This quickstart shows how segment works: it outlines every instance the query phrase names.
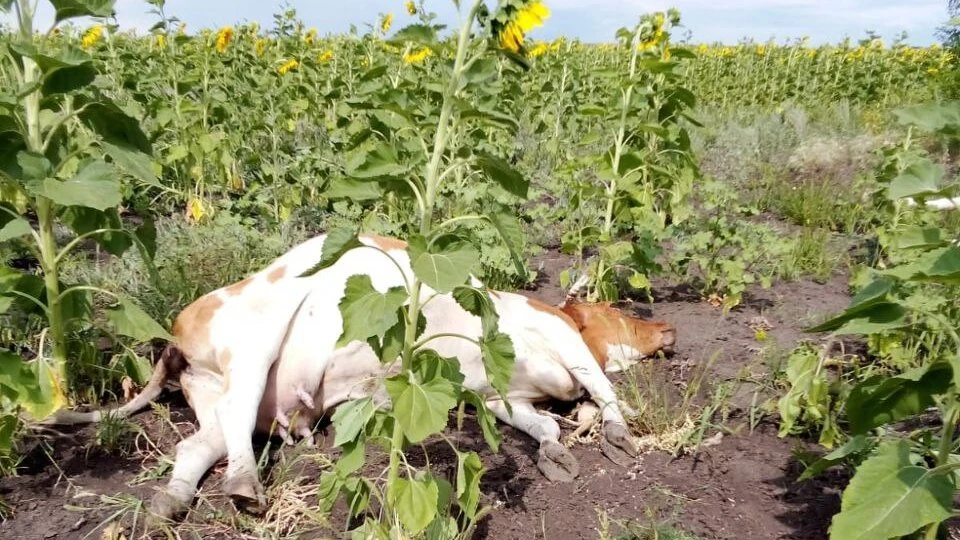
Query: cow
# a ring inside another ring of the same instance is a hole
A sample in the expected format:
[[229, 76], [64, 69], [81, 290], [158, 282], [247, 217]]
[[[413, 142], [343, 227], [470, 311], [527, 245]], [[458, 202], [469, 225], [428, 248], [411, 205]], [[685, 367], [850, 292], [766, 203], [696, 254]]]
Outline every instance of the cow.
[[[336, 263], [308, 277], [300, 277], [316, 264], [328, 236], [320, 235], [297, 246], [260, 271], [243, 280], [200, 297], [178, 315], [171, 331], [175, 339], [164, 351], [148, 384], [138, 396], [111, 414], [129, 415], [156, 399], [168, 378], [179, 377], [180, 386], [199, 423], [199, 430], [178, 444], [170, 481], [151, 501], [152, 512], [167, 519], [189, 509], [202, 476], [221, 458], [228, 458], [222, 487], [238, 507], [257, 514], [265, 503], [251, 440], [254, 431], [270, 433], [276, 425], [285, 441], [311, 436], [311, 426], [343, 402], [384, 392], [378, 383], [388, 371], [368, 343], [357, 341], [336, 347], [343, 328], [339, 304], [350, 275], [368, 275], [374, 288], [381, 292], [414, 279], [404, 241], [376, 236], [360, 236], [361, 246], [346, 251]], [[568, 481], [578, 476], [578, 462], [559, 441], [561, 432], [555, 419], [536, 411], [535, 404], [549, 399], [576, 400], [586, 391], [602, 412], [604, 454], [622, 465], [637, 454], [612, 385], [606, 375], [661, 350], [669, 353], [675, 345], [675, 329], [667, 323], [644, 321], [621, 313], [609, 304], [567, 303], [561, 309], [514, 293], [490, 291], [490, 299], [499, 318], [499, 329], [511, 338], [517, 357], [507, 397], [509, 409], [487, 379], [477, 343], [444, 335], [454, 333], [477, 339], [482, 335], [480, 319], [463, 309], [450, 294], [437, 294], [426, 285], [420, 290], [426, 327], [423, 337], [438, 336], [428, 345], [443, 357], [456, 358], [465, 377], [464, 386], [481, 394], [497, 418], [538, 440], [538, 467], [549, 480]], [[49, 423], [95, 422], [103, 417], [104, 411], [81, 413], [66, 411], [56, 414]]]

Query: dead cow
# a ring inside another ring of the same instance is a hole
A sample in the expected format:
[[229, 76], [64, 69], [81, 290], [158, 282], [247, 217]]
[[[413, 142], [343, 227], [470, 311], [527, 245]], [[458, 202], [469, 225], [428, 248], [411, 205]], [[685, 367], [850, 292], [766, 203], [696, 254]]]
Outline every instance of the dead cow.
[[[377, 379], [384, 367], [367, 343], [356, 341], [337, 349], [335, 344], [343, 329], [339, 306], [349, 276], [367, 274], [376, 290], [383, 291], [412, 278], [405, 242], [381, 237], [360, 237], [365, 246], [347, 251], [337, 263], [308, 278], [298, 277], [315, 264], [326, 240], [325, 234], [300, 244], [255, 275], [199, 298], [180, 313], [172, 330], [177, 341], [166, 349], [149, 384], [134, 400], [113, 412], [126, 416], [142, 408], [158, 396], [167, 378], [179, 376], [180, 385], [200, 424], [199, 431], [179, 443], [172, 476], [166, 488], [155, 496], [150, 507], [158, 516], [173, 517], [190, 506], [202, 475], [224, 456], [228, 461], [222, 488], [240, 506], [256, 512], [265, 504], [250, 437], [255, 430], [268, 433], [273, 425], [280, 425], [282, 437], [309, 436], [314, 423], [342, 402], [383, 390], [366, 382]], [[438, 337], [429, 343], [440, 355], [458, 359], [467, 387], [487, 397], [486, 404], [500, 420], [532, 436], [540, 443], [538, 467], [550, 480], [572, 480], [578, 473], [577, 461], [559, 441], [561, 432], [556, 420], [535, 410], [534, 403], [550, 399], [577, 400], [586, 391], [602, 412], [605, 454], [621, 464], [636, 453], [611, 384], [603, 370], [613, 371], [662, 349], [668, 351], [674, 346], [675, 330], [666, 323], [648, 322], [624, 315], [607, 304], [570, 304], [559, 309], [517, 294], [491, 291], [491, 299], [499, 316], [499, 328], [512, 339], [517, 360], [508, 395], [512, 416], [486, 378], [479, 348], [473, 343], [453, 337]], [[450, 294], [441, 294], [424, 305], [423, 314], [427, 323], [424, 336], [453, 333], [481, 337], [481, 320], [462, 309]], [[103, 414], [61, 412], [50, 423], [97, 422]], [[435, 293], [426, 286], [420, 291], [424, 300]], [[390, 254], [398, 264], [391, 264], [381, 250]]]

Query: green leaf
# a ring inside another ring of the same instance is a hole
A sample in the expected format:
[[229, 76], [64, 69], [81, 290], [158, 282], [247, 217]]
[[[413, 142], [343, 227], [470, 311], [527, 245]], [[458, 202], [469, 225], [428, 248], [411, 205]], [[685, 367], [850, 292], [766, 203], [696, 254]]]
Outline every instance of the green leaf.
[[102, 211], [119, 205], [122, 201], [119, 178], [116, 170], [111, 166], [105, 163], [93, 161], [84, 166], [71, 180], [62, 181], [52, 178], [47, 178], [36, 184], [29, 186], [34, 193], [48, 198], [58, 204], [65, 206], [82, 206]]
[[934, 397], [945, 392], [952, 383], [954, 375], [951, 365], [946, 362], [937, 362], [927, 366], [921, 367], [893, 377], [886, 377], [881, 375], [870, 377], [853, 388], [845, 406], [852, 434], [864, 434], [875, 428], [919, 414], [934, 403]]
[[419, 442], [431, 435], [442, 431], [447, 423], [449, 410], [457, 405], [457, 393], [451, 381], [438, 378], [419, 384], [408, 380], [404, 373], [387, 379], [385, 383], [393, 404], [394, 415], [408, 440], [413, 443]]
[[477, 160], [478, 165], [490, 179], [495, 181], [508, 192], [522, 199], [526, 199], [529, 186], [529, 182], [507, 162], [497, 157], [490, 155], [480, 155]]
[[[76, 67], [91, 63], [92, 58], [87, 52], [76, 46], [68, 45], [62, 48], [53, 49], [49, 48], [41, 49], [30, 43], [16, 42], [9, 45], [10, 50], [21, 56], [32, 58], [44, 74], [48, 74], [60, 68]], [[36, 87], [21, 92], [22, 96], [34, 91]]]
[[59, 22], [67, 19], [86, 16], [97, 17], [110, 17], [114, 15], [114, 8], [115, 0], [50, 0], [55, 9], [55, 22]]
[[895, 538], [911, 534], [928, 525], [938, 523], [952, 516], [953, 486], [946, 476], [912, 464], [910, 460], [910, 448], [906, 441], [884, 443], [875, 455], [860, 465], [843, 494], [840, 513], [834, 516], [830, 530], [830, 539], [835, 540], [869, 540]]
[[[335, 468], [339, 475], [345, 477], [360, 470], [363, 466], [365, 462], [365, 442], [363, 437], [349, 439], [341, 445], [343, 450], [341, 456], [336, 460]], [[360, 417], [355, 417], [354, 420], [359, 422]], [[338, 436], [341, 431], [337, 429]]]
[[123, 144], [116, 144], [106, 141], [102, 141], [101, 146], [106, 154], [110, 156], [114, 163], [120, 170], [145, 183], [157, 187], [163, 187], [158, 177], [157, 171], [154, 163], [150, 157], [137, 149]]
[[347, 199], [358, 202], [365, 201], [378, 200], [382, 198], [384, 194], [384, 190], [380, 183], [360, 180], [353, 178], [343, 177], [345, 178], [336, 178], [331, 181], [327, 189], [323, 194], [330, 199]]
[[148, 155], [152, 154], [151, 144], [141, 127], [139, 121], [130, 116], [113, 103], [105, 102], [85, 102], [77, 97], [76, 107], [85, 106], [78, 114], [79, 119], [105, 140], [114, 144], [136, 149]]
[[778, 436], [784, 437], [792, 433], [796, 423], [806, 411], [810, 415], [823, 417], [825, 412], [822, 401], [827, 396], [816, 393], [815, 387], [825, 387], [823, 374], [816, 371], [820, 365], [818, 352], [808, 347], [802, 347], [793, 352], [789, 357], [785, 374], [790, 386], [789, 390], [778, 400], [778, 410], [781, 418]]
[[298, 277], [306, 277], [314, 275], [318, 272], [333, 265], [346, 253], [352, 249], [365, 246], [360, 241], [358, 237], [358, 230], [354, 228], [341, 227], [333, 230], [328, 233], [325, 239], [318, 263], [302, 274]]
[[63, 209], [60, 213], [61, 221], [73, 230], [78, 236], [90, 233], [99, 229], [114, 229], [113, 231], [94, 234], [92, 238], [104, 249], [112, 255], [119, 257], [132, 245], [133, 241], [129, 233], [123, 229], [123, 224], [116, 210], [112, 208], [105, 211], [79, 206], [71, 206]]
[[888, 187], [888, 198], [893, 200], [924, 195], [935, 195], [939, 193], [943, 172], [943, 168], [929, 160], [925, 159], [908, 166], [901, 174], [891, 181]]
[[453, 289], [453, 296], [456, 301], [464, 310], [481, 319], [482, 327], [482, 334], [485, 336], [491, 336], [497, 331], [499, 316], [491, 299], [487, 291], [469, 286], [460, 286]]
[[930, 132], [956, 133], [960, 127], [960, 103], [954, 102], [941, 103], [931, 103], [906, 107], [893, 111], [902, 125], [913, 125]]
[[94, 81], [98, 72], [91, 63], [85, 63], [80, 65], [64, 67], [52, 71], [45, 76], [43, 81], [42, 90], [45, 95], [68, 93], [82, 88], [88, 85]]
[[5, 395], [22, 407], [33, 417], [38, 420], [45, 418], [61, 407], [65, 400], [62, 392], [52, 383], [51, 370], [45, 368], [46, 364], [42, 359], [27, 364], [17, 355], [4, 350], [0, 350], [0, 395]]
[[465, 379], [461, 369], [459, 361], [455, 358], [448, 358], [440, 356], [435, 350], [424, 348], [416, 350], [412, 365], [412, 370], [421, 381], [428, 381], [440, 378], [453, 383], [455, 390], [455, 397], [459, 397], [459, 391]]
[[464, 390], [462, 393], [464, 400], [475, 408], [478, 423], [480, 426], [485, 440], [492, 451], [498, 452], [501, 441], [501, 436], [496, 423], [496, 417], [486, 405], [486, 398], [478, 393], [471, 390]]
[[481, 496], [480, 485], [480, 480], [485, 470], [479, 457], [475, 452], [463, 453], [458, 452], [457, 483], [457, 498], [460, 506], [466, 516], [472, 519], [476, 516]]
[[515, 354], [512, 342], [507, 334], [496, 332], [489, 336], [485, 336], [481, 339], [480, 344], [485, 371], [491, 384], [505, 402], [509, 405], [507, 398], [510, 382], [513, 376], [515, 361]]
[[386, 176], [397, 176], [407, 173], [407, 168], [400, 164], [396, 149], [390, 144], [381, 142], [373, 149], [367, 152], [358, 153], [347, 161], [347, 174], [353, 178], [366, 179], [373, 179]]
[[849, 457], [865, 453], [873, 447], [873, 441], [862, 435], [858, 435], [848, 440], [845, 444], [822, 457], [806, 468], [797, 481], [803, 481], [816, 477], [824, 471], [831, 467], [839, 464]]
[[49, 160], [43, 155], [26, 151], [17, 152], [16, 160], [22, 172], [22, 178], [25, 180], [42, 180], [49, 176], [52, 170], [52, 166]]
[[46, 315], [39, 306], [20, 295], [29, 297], [41, 302], [45, 291], [44, 279], [39, 276], [0, 266], [0, 314], [7, 312], [10, 308], [15, 306], [25, 314]]
[[907, 326], [906, 315], [906, 309], [896, 303], [886, 301], [887, 294], [892, 290], [894, 282], [889, 278], [884, 276], [872, 283], [855, 297], [850, 308], [840, 315], [813, 327], [803, 330], [812, 333], [832, 331], [839, 335], [862, 333], [873, 333]]
[[424, 283], [439, 292], [449, 292], [466, 282], [472, 273], [479, 265], [479, 253], [470, 243], [454, 235], [446, 235], [439, 237], [429, 246], [422, 236], [416, 235], [409, 239], [407, 251], [410, 257], [410, 264], [416, 276]]
[[943, 246], [947, 239], [943, 237], [941, 229], [937, 227], [930, 227], [910, 226], [896, 233], [894, 240], [894, 245], [899, 249], [930, 249]]
[[[382, 363], [390, 363], [396, 360], [402, 352], [406, 335], [406, 310], [400, 307], [397, 314], [397, 323], [386, 332], [381, 342], [375, 338], [369, 338], [368, 343], [375, 351], [378, 355]], [[426, 321], [421, 312], [418, 322], [416, 335], [414, 339], [419, 339], [425, 330], [426, 326]]]
[[507, 213], [505, 209], [501, 211], [491, 213], [486, 216], [498, 232], [508, 249], [513, 263], [518, 276], [526, 278], [528, 273], [525, 263], [521, 254], [524, 243], [523, 233], [519, 222], [516, 217]]
[[370, 481], [361, 477], [351, 477], [345, 480], [342, 490], [345, 499], [350, 509], [350, 515], [354, 517], [359, 515], [367, 509], [373, 487]]
[[408, 300], [408, 293], [404, 287], [392, 287], [385, 293], [381, 293], [374, 288], [369, 275], [352, 275], [347, 281], [344, 296], [339, 305], [343, 321], [343, 331], [337, 343], [338, 347], [354, 341], [365, 341], [369, 338], [375, 336], [381, 339], [388, 330], [396, 324], [397, 311]]
[[107, 318], [118, 334], [131, 337], [140, 342], [145, 342], [155, 339], [163, 339], [169, 341], [175, 340], [160, 324], [155, 321], [144, 311], [131, 300], [124, 297], [119, 297], [117, 305], [107, 309]]
[[960, 283], [960, 248], [955, 246], [951, 246], [937, 253], [936, 258], [930, 266], [919, 273], [919, 279], [923, 281], [931, 281], [946, 284], [956, 284]]
[[390, 505], [396, 512], [406, 532], [416, 534], [427, 527], [437, 514], [437, 502], [439, 491], [437, 484], [431, 477], [424, 480], [411, 480], [403, 478], [398, 478], [387, 487], [387, 499]]
[[444, 28], [441, 26], [435, 26], [420, 24], [411, 24], [397, 31], [387, 42], [395, 45], [410, 42], [416, 43], [422, 45], [431, 45], [436, 43], [437, 39], [437, 30]]
[[333, 508], [344, 484], [344, 480], [337, 472], [331, 471], [326, 471], [321, 474], [318, 487], [318, 501], [320, 510], [324, 512], [330, 512]]
[[29, 222], [21, 218], [17, 218], [8, 222], [0, 228], [0, 242], [3, 242], [29, 235], [31, 234], [33, 230]]
[[909, 326], [907, 318], [907, 309], [898, 304], [890, 303], [881, 303], [873, 306], [847, 321], [841, 327], [834, 331], [834, 335], [853, 335], [857, 334], [866, 335], [874, 334], [889, 330], [897, 329]]
[[142, 224], [134, 231], [134, 235], [142, 246], [145, 253], [145, 258], [153, 259], [155, 257], [157, 248], [157, 233], [154, 221], [150, 218], [145, 218]]
[[348, 443], [355, 440], [375, 413], [376, 407], [371, 397], [367, 397], [360, 399], [354, 400], [338, 406], [332, 418], [336, 434], [334, 445], [342, 447]]

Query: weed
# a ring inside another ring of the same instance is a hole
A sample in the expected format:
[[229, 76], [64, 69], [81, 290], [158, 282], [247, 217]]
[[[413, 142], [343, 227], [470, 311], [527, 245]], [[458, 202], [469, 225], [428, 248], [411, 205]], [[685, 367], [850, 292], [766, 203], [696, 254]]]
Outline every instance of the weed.
[[821, 283], [825, 282], [841, 268], [849, 264], [847, 252], [838, 238], [825, 229], [812, 227], [804, 227], [795, 235], [788, 251], [782, 256], [779, 273], [783, 279], [795, 280], [808, 276]]
[[599, 540], [699, 540], [697, 536], [685, 531], [674, 523], [673, 519], [665, 519], [660, 516], [660, 512], [649, 507], [645, 510], [646, 516], [643, 520], [628, 519], [624, 520], [611, 519], [605, 511], [598, 511], [599, 531]]
[[91, 445], [88, 450], [94, 449], [112, 455], [125, 455], [129, 453], [134, 444], [135, 437], [144, 432], [142, 427], [126, 418], [116, 414], [106, 414], [97, 425]]
[[627, 419], [633, 433], [639, 436], [641, 446], [669, 452], [674, 454], [698, 447], [714, 413], [722, 408], [728, 394], [725, 390], [721, 390], [711, 382], [712, 367], [719, 355], [719, 351], [706, 362], [694, 364], [686, 376], [682, 372], [676, 380], [665, 366], [666, 360], [658, 359], [642, 362], [628, 369], [617, 388], [623, 400], [637, 414]]

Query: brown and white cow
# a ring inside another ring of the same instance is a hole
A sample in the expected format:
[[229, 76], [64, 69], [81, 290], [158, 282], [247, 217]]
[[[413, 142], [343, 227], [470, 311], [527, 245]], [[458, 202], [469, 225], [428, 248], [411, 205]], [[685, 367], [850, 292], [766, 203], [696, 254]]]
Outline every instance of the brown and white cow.
[[[321, 235], [294, 248], [259, 273], [199, 298], [180, 313], [172, 330], [177, 342], [168, 347], [143, 393], [115, 412], [126, 416], [155, 400], [167, 378], [178, 375], [181, 387], [200, 424], [198, 431], [178, 444], [174, 468], [168, 486], [154, 497], [151, 508], [159, 516], [171, 517], [186, 509], [195, 495], [199, 480], [220, 458], [228, 457], [223, 489], [240, 506], [256, 512], [264, 503], [251, 441], [253, 431], [267, 432], [279, 424], [283, 438], [308, 437], [315, 422], [345, 401], [383, 391], [380, 382], [386, 370], [367, 343], [358, 341], [335, 347], [343, 328], [339, 306], [348, 276], [367, 274], [376, 290], [384, 291], [413, 278], [405, 242], [381, 237], [361, 237], [364, 246], [347, 251], [337, 263], [308, 278], [298, 277], [317, 262], [326, 237]], [[499, 328], [511, 338], [517, 356], [508, 396], [512, 415], [486, 377], [479, 348], [473, 342], [451, 337], [436, 337], [429, 346], [443, 356], [458, 358], [467, 387], [487, 397], [486, 404], [500, 420], [534, 437], [540, 443], [538, 467], [550, 480], [572, 480], [578, 473], [577, 461], [559, 442], [561, 429], [554, 419], [538, 412], [533, 404], [549, 399], [576, 400], [586, 391], [601, 410], [604, 427], [604, 452], [620, 464], [637, 454], [605, 369], [613, 371], [662, 349], [669, 351], [676, 340], [673, 327], [665, 323], [646, 322], [623, 314], [606, 304], [570, 304], [559, 309], [517, 294], [491, 291], [491, 299], [499, 316]], [[426, 328], [424, 337], [453, 333], [480, 338], [481, 320], [462, 309], [450, 294], [437, 294], [425, 286], [421, 291]], [[101, 412], [56, 414], [51, 423], [99, 421]]]

